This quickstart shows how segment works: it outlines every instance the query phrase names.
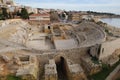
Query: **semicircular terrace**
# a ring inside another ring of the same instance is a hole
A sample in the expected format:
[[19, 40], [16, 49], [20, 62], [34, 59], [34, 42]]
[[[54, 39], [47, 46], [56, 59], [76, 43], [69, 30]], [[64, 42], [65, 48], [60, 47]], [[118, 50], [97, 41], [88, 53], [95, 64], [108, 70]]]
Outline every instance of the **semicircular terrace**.
[[[13, 42], [17, 44], [21, 44], [18, 47], [24, 46], [26, 48], [24, 49], [44, 50], [59, 50], [76, 49], [83, 47], [88, 47], [96, 44], [103, 43], [101, 42], [105, 41], [105, 34], [104, 30], [102, 30], [101, 26], [98, 25], [92, 22], [84, 21], [77, 25], [76, 26], [72, 24], [59, 23], [55, 24], [40, 26], [34, 26], [30, 25], [26, 22], [21, 20], [7, 20], [2, 22], [0, 28], [0, 35], [5, 35], [2, 37], [0, 37], [1, 39], [6, 40]], [[9, 29], [11, 30], [8, 30]], [[9, 47], [9, 44], [8, 45]]]
[[79, 41], [79, 45], [77, 46], [82, 47], [88, 47], [92, 45], [99, 44], [105, 41], [105, 37], [106, 37], [104, 30], [101, 28], [102, 27], [92, 22], [85, 21], [81, 23], [77, 26], [75, 27], [74, 28], [74, 32], [76, 33], [78, 41]]

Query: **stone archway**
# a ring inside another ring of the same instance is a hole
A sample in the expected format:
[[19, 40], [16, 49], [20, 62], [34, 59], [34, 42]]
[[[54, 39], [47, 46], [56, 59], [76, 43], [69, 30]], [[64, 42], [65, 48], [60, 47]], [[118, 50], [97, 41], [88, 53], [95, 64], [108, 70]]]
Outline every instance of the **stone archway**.
[[58, 55], [60, 56], [55, 57], [55, 62], [58, 75], [58, 80], [68, 80], [68, 77], [67, 72], [68, 74], [67, 66], [66, 57], [62, 55]]
[[61, 54], [57, 55], [54, 57], [55, 63], [60, 61], [60, 57], [64, 57], [62, 58], [66, 59], [68, 58], [64, 55], [66, 54]]

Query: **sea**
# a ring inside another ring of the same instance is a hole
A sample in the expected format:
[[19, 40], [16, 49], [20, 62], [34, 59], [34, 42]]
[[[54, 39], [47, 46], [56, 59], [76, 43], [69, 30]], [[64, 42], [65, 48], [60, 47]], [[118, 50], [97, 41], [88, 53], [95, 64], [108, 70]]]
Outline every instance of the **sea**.
[[120, 18], [102, 18], [101, 21], [108, 24], [118, 28], [120, 28]]

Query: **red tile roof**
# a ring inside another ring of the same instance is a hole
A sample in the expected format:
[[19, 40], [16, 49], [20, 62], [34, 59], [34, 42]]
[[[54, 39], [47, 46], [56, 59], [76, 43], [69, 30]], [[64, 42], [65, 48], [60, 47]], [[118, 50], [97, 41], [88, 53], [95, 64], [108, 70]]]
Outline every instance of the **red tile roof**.
[[50, 14], [46, 13], [40, 13], [38, 14], [33, 14], [29, 16], [50, 16]]

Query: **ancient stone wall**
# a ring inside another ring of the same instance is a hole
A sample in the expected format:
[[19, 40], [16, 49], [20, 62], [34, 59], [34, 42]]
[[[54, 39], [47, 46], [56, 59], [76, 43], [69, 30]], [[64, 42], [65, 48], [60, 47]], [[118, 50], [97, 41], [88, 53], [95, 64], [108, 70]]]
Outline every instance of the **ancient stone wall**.
[[120, 49], [120, 38], [117, 39], [112, 41], [105, 42], [101, 44], [101, 48], [100, 53], [99, 60], [103, 60], [114, 53], [115, 50]]
[[[83, 55], [88, 53], [88, 49], [90, 48], [79, 48], [77, 49], [64, 50], [52, 51], [48, 52], [50, 51], [46, 52], [46, 51], [42, 54], [40, 54], [37, 56], [40, 62], [45, 63], [47, 63], [49, 59], [56, 59], [58, 56], [67, 58], [68, 59], [72, 60], [76, 63], [80, 63], [80, 57]], [[38, 52], [39, 52], [39, 51], [38, 50]]]

